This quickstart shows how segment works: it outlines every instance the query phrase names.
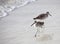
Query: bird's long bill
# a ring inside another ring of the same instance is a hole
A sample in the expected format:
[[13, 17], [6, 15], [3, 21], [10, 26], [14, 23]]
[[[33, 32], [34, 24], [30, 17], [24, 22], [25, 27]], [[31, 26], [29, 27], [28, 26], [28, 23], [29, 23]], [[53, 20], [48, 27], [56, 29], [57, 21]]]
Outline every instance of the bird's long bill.
[[32, 27], [35, 23], [35, 22], [31, 25]]
[[53, 16], [51, 14], [48, 15]]

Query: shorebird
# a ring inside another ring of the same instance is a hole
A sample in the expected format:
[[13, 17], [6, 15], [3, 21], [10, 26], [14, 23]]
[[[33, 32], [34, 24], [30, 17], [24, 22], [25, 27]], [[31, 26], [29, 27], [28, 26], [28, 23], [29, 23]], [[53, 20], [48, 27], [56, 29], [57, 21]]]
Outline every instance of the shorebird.
[[48, 12], [41, 14], [38, 16], [32, 19], [36, 20], [37, 19], [42, 20], [47, 18], [49, 14], [51, 17], [52, 15]]
[[31, 25], [32, 27], [35, 23], [36, 28], [37, 26], [37, 30], [35, 36], [36, 37], [37, 36], [37, 32], [41, 29], [38, 29], [38, 27], [41, 28], [43, 28], [44, 24], [44, 22], [40, 22], [34, 21], [35, 22]]
[[34, 21], [34, 23], [30, 26], [33, 26], [35, 24], [36, 27], [41, 27], [41, 29], [44, 24], [44, 22], [40, 22]]

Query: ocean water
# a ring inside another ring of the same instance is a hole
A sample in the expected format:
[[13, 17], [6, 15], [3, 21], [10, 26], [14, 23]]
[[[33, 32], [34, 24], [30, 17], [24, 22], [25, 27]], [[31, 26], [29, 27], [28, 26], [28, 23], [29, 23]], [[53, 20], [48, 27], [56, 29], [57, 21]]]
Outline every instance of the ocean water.
[[28, 4], [29, 3], [36, 1], [34, 0], [0, 0], [0, 17], [2, 17], [6, 16], [11, 12], [16, 9]]

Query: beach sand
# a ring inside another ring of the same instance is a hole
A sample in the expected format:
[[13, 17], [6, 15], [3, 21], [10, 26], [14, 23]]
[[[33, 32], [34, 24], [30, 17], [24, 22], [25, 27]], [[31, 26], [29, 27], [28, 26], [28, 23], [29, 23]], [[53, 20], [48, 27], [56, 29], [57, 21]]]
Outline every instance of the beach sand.
[[[60, 44], [60, 0], [45, 0], [47, 1], [43, 0], [38, 0], [36, 1], [31, 3], [26, 5], [26, 6], [21, 7], [9, 13], [9, 15], [5, 17], [0, 19], [0, 44]], [[47, 12], [48, 10], [52, 16], [50, 16], [45, 20], [43, 21], [45, 21], [45, 25], [44, 32], [41, 34], [40, 32], [40, 36], [36, 37], [38, 38], [34, 37], [36, 30], [36, 28], [29, 26], [34, 22], [33, 18], [39, 15], [39, 14]], [[41, 38], [39, 37], [44, 36]]]

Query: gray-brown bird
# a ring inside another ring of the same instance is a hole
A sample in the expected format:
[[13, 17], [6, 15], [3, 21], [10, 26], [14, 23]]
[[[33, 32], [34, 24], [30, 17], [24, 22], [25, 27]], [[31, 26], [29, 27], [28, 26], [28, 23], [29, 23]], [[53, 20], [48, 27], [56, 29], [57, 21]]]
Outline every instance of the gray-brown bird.
[[42, 20], [47, 18], [49, 14], [51, 17], [52, 15], [48, 12], [41, 14], [38, 16], [32, 19], [36, 20], [37, 19]]
[[[35, 22], [31, 25], [32, 27], [35, 23], [36, 28], [37, 27], [43, 28], [44, 24], [44, 22], [40, 22], [34, 21]], [[35, 34], [35, 38], [36, 37], [39, 30], [38, 28]]]
[[36, 27], [42, 27], [44, 24], [44, 22], [40, 22], [34, 21], [34, 23], [30, 26], [33, 26], [35, 24]]

